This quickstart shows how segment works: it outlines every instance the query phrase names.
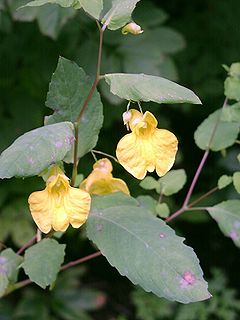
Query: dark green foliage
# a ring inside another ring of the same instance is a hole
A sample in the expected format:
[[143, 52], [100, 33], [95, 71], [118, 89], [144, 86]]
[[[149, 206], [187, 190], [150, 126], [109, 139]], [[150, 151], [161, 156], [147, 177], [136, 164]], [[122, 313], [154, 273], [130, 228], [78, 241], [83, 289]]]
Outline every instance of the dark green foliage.
[[[224, 70], [223, 63], [230, 67], [233, 62], [239, 61], [240, 43], [240, 31], [239, 27], [240, 5], [238, 0], [200, 1], [169, 0], [165, 2], [142, 0], [138, 4], [133, 16], [135, 21], [144, 29], [143, 37], [123, 36], [120, 31], [105, 31], [101, 74], [117, 72], [134, 73], [141, 72], [174, 80], [191, 89], [199, 96], [204, 106], [179, 105], [175, 106], [160, 106], [153, 103], [143, 104], [144, 110], [151, 108], [162, 127], [172, 129], [180, 141], [180, 150], [175, 169], [185, 168], [189, 184], [202, 154], [194, 143], [193, 134], [196, 129], [209, 114], [220, 108], [224, 100], [224, 90], [233, 106], [233, 99], [239, 101], [239, 75], [232, 69]], [[208, 275], [214, 265], [226, 272], [215, 271], [209, 290], [215, 297], [207, 302], [183, 306], [157, 298], [135, 289], [112, 270], [103, 258], [88, 265], [86, 273], [73, 269], [59, 276], [52, 291], [42, 291], [34, 287], [23, 289], [0, 301], [0, 319], [39, 320], [87, 320], [91, 319], [144, 320], [209, 320], [239, 320], [239, 251], [232, 245], [232, 241], [222, 235], [217, 225], [201, 211], [185, 213], [175, 224], [177, 233], [187, 238], [187, 244], [194, 247], [203, 268]], [[0, 2], [0, 151], [4, 151], [18, 136], [43, 125], [43, 118], [53, 112], [44, 106], [49, 83], [57, 65], [59, 56], [75, 61], [90, 76], [89, 83], [95, 73], [98, 41], [97, 28], [93, 20], [81, 10], [66, 9], [53, 5], [14, 11], [16, 7], [28, 1], [6, 0]], [[36, 232], [26, 205], [28, 195], [33, 191], [43, 189], [43, 183], [37, 179], [0, 181], [0, 250], [4, 250], [6, 245], [17, 250]], [[225, 200], [236, 199], [239, 188], [239, 148], [235, 143], [238, 131], [239, 114], [228, 110], [221, 119], [228, 128], [234, 122], [234, 133], [230, 143], [221, 145], [218, 149], [222, 151], [211, 156], [203, 171], [193, 199], [216, 186], [220, 176], [225, 175], [233, 177], [233, 184], [222, 180], [220, 186], [225, 189], [209, 197], [203, 205], [213, 206]], [[104, 107], [105, 120], [97, 148], [114, 155], [117, 142], [126, 132], [122, 124], [121, 115], [125, 110], [126, 102], [111, 94], [103, 81], [98, 85]], [[161, 194], [160, 185], [146, 186], [147, 192], [119, 166], [114, 164], [114, 175], [125, 179], [137, 201], [129, 205], [137, 205], [148, 210], [150, 216], [167, 216], [167, 210], [158, 204], [159, 196], [148, 189], [154, 189]], [[79, 236], [79, 232], [70, 229], [59, 242], [67, 244], [66, 261], [77, 259], [94, 250]], [[172, 212], [182, 205], [186, 184], [181, 192], [170, 199], [165, 191], [160, 205], [168, 205]], [[90, 171], [94, 160], [87, 154], [80, 162], [80, 171], [86, 176]], [[173, 185], [178, 191], [185, 183], [185, 177], [181, 183]], [[21, 270], [19, 280], [26, 279]], [[2, 283], [7, 286], [9, 281], [5, 277]], [[112, 199], [114, 204], [121, 200]], [[232, 144], [231, 149], [223, 150]], [[223, 84], [227, 75], [229, 80]], [[226, 227], [224, 216], [222, 224]], [[204, 137], [204, 144], [209, 142]]]

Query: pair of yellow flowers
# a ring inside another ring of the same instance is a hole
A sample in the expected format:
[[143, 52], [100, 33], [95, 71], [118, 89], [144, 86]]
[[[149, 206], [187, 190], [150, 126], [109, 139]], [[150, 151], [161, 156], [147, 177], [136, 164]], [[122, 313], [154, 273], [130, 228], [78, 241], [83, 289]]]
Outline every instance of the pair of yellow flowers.
[[[70, 224], [75, 228], [79, 228], [87, 219], [90, 210], [91, 200], [90, 194], [106, 194], [119, 191], [129, 194], [128, 188], [125, 182], [120, 179], [113, 178], [112, 173], [112, 163], [105, 158], [98, 161], [94, 164], [92, 173], [81, 183], [79, 188], [71, 187], [68, 178], [58, 166], [52, 168], [44, 190], [32, 193], [29, 197], [30, 210], [34, 220], [40, 230], [44, 233], [49, 233], [52, 229], [56, 231], [65, 231]], [[178, 141], [174, 134], [167, 130], [157, 128], [157, 121], [153, 114], [147, 111], [143, 114], [133, 108], [126, 113], [125, 122], [130, 128], [132, 132], [126, 135], [119, 141], [116, 151], [117, 158], [120, 164], [130, 173], [135, 177], [142, 180], [146, 175], [147, 171], [152, 172], [156, 169], [157, 174], [161, 176], [165, 175], [170, 169], [174, 163], [177, 150]]]

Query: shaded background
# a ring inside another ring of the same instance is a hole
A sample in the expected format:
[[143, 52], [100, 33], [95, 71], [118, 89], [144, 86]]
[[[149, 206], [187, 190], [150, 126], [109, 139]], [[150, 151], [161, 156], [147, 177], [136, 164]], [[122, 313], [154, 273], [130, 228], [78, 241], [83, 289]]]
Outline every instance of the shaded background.
[[[139, 36], [122, 36], [121, 32], [105, 31], [102, 72], [141, 72], [164, 76], [194, 90], [203, 102], [203, 106], [143, 104], [144, 110], [151, 109], [158, 118], [160, 127], [170, 129], [179, 137], [180, 149], [175, 168], [183, 168], [187, 171], [189, 184], [203, 152], [194, 144], [193, 134], [197, 127], [207, 115], [224, 104], [223, 85], [226, 73], [221, 64], [229, 65], [240, 60], [240, 30], [239, 26], [240, 4], [239, 0], [207, 0], [183, 1], [178, 0], [158, 1], [142, 0], [134, 13], [134, 20], [141, 25], [145, 32]], [[224, 237], [215, 223], [204, 213], [185, 213], [172, 224], [178, 233], [186, 238], [186, 244], [193, 247], [201, 262], [206, 278], [210, 279], [210, 290], [215, 297], [209, 302], [184, 306], [159, 299], [132, 286], [128, 280], [120, 276], [102, 257], [88, 263], [82, 268], [69, 270], [57, 281], [55, 290], [48, 292], [32, 286], [15, 293], [0, 302], [0, 319], [82, 319], [130, 320], [187, 319], [240, 319], [239, 300], [239, 251], [228, 238]], [[54, 5], [21, 12], [15, 10], [23, 0], [0, 0], [0, 151], [7, 147], [19, 135], [43, 124], [43, 116], [52, 113], [44, 105], [50, 79], [56, 67], [59, 55], [75, 61], [91, 76], [95, 73], [98, 38], [95, 22], [81, 12], [75, 14], [74, 10], [62, 9]], [[43, 183], [39, 177], [25, 180], [0, 181], [0, 241], [5, 245], [18, 248], [31, 238], [35, 231], [26, 204], [29, 193], [42, 187]], [[100, 84], [99, 88], [103, 98], [105, 122], [100, 134], [97, 149], [114, 155], [116, 144], [125, 132], [121, 118], [127, 103], [109, 94], [107, 86]], [[211, 154], [196, 189], [195, 196], [207, 191], [216, 185], [219, 176], [236, 170], [238, 165], [234, 158], [237, 152], [237, 148], [231, 148], [224, 157], [221, 153]], [[68, 244], [66, 262], [94, 251], [85, 237], [84, 230], [70, 230], [59, 240]], [[135, 180], [119, 166], [114, 166], [114, 176], [123, 178], [128, 184], [133, 196], [149, 193], [139, 187], [139, 181]], [[205, 204], [213, 204], [231, 198], [236, 197], [232, 189], [229, 188], [209, 198]], [[80, 162], [79, 170], [86, 176], [91, 170], [93, 159], [87, 154]], [[171, 201], [172, 211], [180, 207], [186, 192], [186, 188]]]

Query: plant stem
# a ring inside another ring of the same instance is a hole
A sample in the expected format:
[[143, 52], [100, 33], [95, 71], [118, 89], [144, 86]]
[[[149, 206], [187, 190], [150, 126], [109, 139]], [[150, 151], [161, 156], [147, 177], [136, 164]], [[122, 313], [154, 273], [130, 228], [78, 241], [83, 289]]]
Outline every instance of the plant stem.
[[17, 253], [19, 255], [21, 254], [36, 241], [37, 237], [37, 235], [36, 233], [32, 239], [31, 239], [18, 250]]
[[203, 211], [207, 209], [207, 207], [192, 207], [194, 208], [189, 208], [185, 211]]
[[204, 154], [195, 174], [189, 189], [186, 196], [182, 207], [185, 208], [186, 208], [188, 204], [193, 191], [198, 180], [200, 174], [202, 170], [207, 159], [209, 153], [209, 149], [207, 149], [204, 153]]
[[97, 252], [96, 252], [85, 257], [78, 259], [74, 261], [72, 261], [62, 266], [60, 270], [61, 271], [65, 270], [72, 267], [80, 264], [87, 261], [95, 258], [101, 255], [101, 252], [99, 251]]
[[[184, 212], [190, 208], [195, 204], [210, 194], [216, 191], [219, 188], [215, 189], [215, 188], [211, 190], [196, 200], [194, 201], [189, 205], [189, 202], [197, 182], [202, 171], [209, 154], [211, 145], [215, 135], [218, 126], [220, 121], [221, 116], [220, 112], [219, 115], [212, 132], [210, 137], [209, 142], [201, 160], [188, 191], [186, 195], [185, 199], [181, 208], [174, 213], [165, 220], [167, 222], [171, 221]], [[222, 108], [222, 109], [226, 107], [228, 104], [228, 100], [229, 99], [225, 98]]]
[[192, 202], [188, 205], [188, 208], [190, 208], [196, 204], [196, 203], [200, 202], [200, 201], [208, 196], [218, 190], [218, 187], [215, 187], [213, 188], [198, 198]]
[[[96, 252], [87, 256], [76, 260], [68, 263], [64, 265], [60, 268], [60, 272], [72, 267], [73, 267], [82, 263], [93, 259], [101, 255], [101, 252], [99, 251], [97, 252]], [[18, 282], [11, 286], [9, 288], [5, 293], [3, 296], [6, 296], [15, 291], [32, 283], [34, 282], [29, 279], [28, 279]]]
[[99, 30], [99, 42], [98, 55], [96, 71], [96, 75], [94, 81], [86, 99], [80, 112], [76, 120], [74, 125], [75, 131], [74, 153], [73, 159], [74, 158], [73, 170], [72, 174], [71, 185], [74, 186], [77, 174], [78, 160], [78, 143], [79, 139], [78, 135], [79, 131], [79, 127], [81, 119], [87, 107], [87, 106], [91, 99], [95, 90], [100, 79], [101, 60], [102, 56], [102, 55], [103, 34], [106, 27], [101, 27], [100, 23], [96, 20], [97, 25]]

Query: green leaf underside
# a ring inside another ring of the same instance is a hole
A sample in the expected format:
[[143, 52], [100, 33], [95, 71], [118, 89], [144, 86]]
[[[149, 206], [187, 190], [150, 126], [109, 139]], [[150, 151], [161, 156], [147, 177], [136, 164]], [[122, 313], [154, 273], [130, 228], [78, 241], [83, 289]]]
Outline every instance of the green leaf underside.
[[55, 281], [61, 265], [64, 261], [65, 249], [66, 245], [60, 244], [55, 240], [53, 239], [45, 239], [30, 248], [26, 250], [24, 258], [23, 268], [25, 272], [33, 282], [34, 282], [44, 289], [49, 285], [50, 285]]
[[101, 11], [103, 10], [103, 0], [78, 0], [79, 3], [85, 11], [96, 19], [99, 19]]
[[169, 171], [166, 175], [159, 179], [160, 185], [160, 190], [163, 195], [168, 196], [169, 196], [176, 193], [182, 189], [185, 184], [187, 180], [187, 177], [185, 171], [186, 170], [180, 169], [176, 170], [173, 170]]
[[0, 298], [5, 292], [5, 291], [10, 283], [12, 283], [16, 282], [18, 274], [18, 267], [22, 262], [23, 258], [15, 253], [12, 249], [7, 249], [3, 251], [2, 251], [0, 255]]
[[224, 87], [225, 88], [224, 92], [225, 96], [229, 99], [233, 99], [239, 101], [240, 101], [240, 80], [239, 76], [237, 77], [229, 77], [225, 80]]
[[170, 212], [168, 205], [165, 203], [158, 203], [156, 207], [156, 210], [159, 217], [163, 218], [167, 218], [169, 216]]
[[201, 104], [200, 99], [190, 90], [176, 83], [161, 77], [153, 76], [142, 74], [130, 74], [117, 73], [113, 74], [106, 74], [104, 77], [106, 81], [110, 87], [110, 91], [121, 98], [128, 100], [135, 101], [152, 101], [158, 103], [186, 103]]
[[236, 172], [233, 174], [233, 184], [237, 192], [240, 193], [240, 171]]
[[146, 209], [146, 211], [156, 216], [157, 214], [156, 208], [157, 204], [157, 201], [155, 199], [148, 195], [141, 195], [136, 198], [141, 208]]
[[220, 190], [224, 188], [230, 184], [231, 184], [233, 179], [232, 178], [231, 176], [223, 175], [219, 178], [218, 183], [218, 189]]
[[75, 0], [36, 0], [34, 1], [28, 2], [24, 7], [30, 7], [41, 6], [47, 4], [57, 4], [63, 7], [70, 7], [74, 5]]
[[140, 185], [143, 189], [148, 190], [152, 190], [158, 187], [159, 184], [157, 180], [154, 178], [150, 176], [148, 176], [145, 178], [140, 183]]
[[[125, 204], [125, 198], [122, 199], [122, 204], [114, 204], [112, 196], [108, 207], [108, 198], [107, 196], [102, 199], [102, 209], [93, 203], [91, 213], [87, 223], [87, 235], [99, 248], [111, 265], [116, 267], [120, 274], [128, 277], [134, 284], [138, 284], [149, 292], [151, 291], [158, 296], [185, 303], [207, 299], [210, 295], [207, 290], [207, 284], [202, 277], [202, 271], [199, 265], [199, 261], [191, 248], [183, 244], [183, 238], [176, 236], [174, 231], [161, 220], [156, 218], [150, 214], [144, 209], [134, 204]], [[191, 285], [185, 281], [184, 277], [187, 273], [191, 274], [194, 280]]]
[[114, 30], [118, 29], [122, 27], [131, 20], [131, 15], [136, 5], [140, 0], [112, 0], [112, 6], [109, 11], [105, 14], [102, 20], [102, 23], [105, 23], [110, 30]]
[[220, 203], [212, 207], [208, 207], [207, 210], [213, 219], [215, 219], [219, 226], [219, 227], [224, 234], [232, 239], [236, 246], [240, 247], [240, 200], [229, 200]]
[[[204, 150], [208, 149], [210, 143], [210, 149], [213, 151], [219, 151], [233, 145], [238, 136], [239, 130], [239, 123], [234, 121], [231, 122], [227, 121], [223, 121], [221, 117], [222, 109], [218, 109], [213, 113], [201, 123], [195, 132], [194, 135], [195, 142], [199, 148]], [[210, 139], [215, 129], [214, 136], [211, 142]], [[217, 121], [218, 123], [217, 128], [216, 125]], [[227, 118], [222, 118], [225, 119]], [[216, 126], [216, 131], [215, 128]]]
[[[57, 38], [62, 28], [70, 18], [72, 18], [77, 12], [72, 8], [68, 8], [64, 7], [64, 1], [62, 1], [62, 6], [57, 5], [57, 2], [39, 1], [39, 6], [29, 6], [29, 2], [26, 6], [27, 0], [18, 0], [16, 1], [11, 1], [9, 4], [9, 8], [11, 12], [13, 19], [17, 21], [25, 21], [29, 22], [35, 20], [37, 20], [39, 27], [40, 31], [45, 35], [53, 39]], [[66, 0], [66, 7], [68, 3]]]
[[38, 128], [28, 132], [16, 139], [11, 146], [6, 149], [0, 156], [0, 179], [9, 178], [14, 176], [21, 177], [33, 176], [41, 173], [45, 169], [52, 164], [61, 161], [72, 147], [74, 142], [73, 127], [72, 123], [68, 122], [59, 123]]
[[24, 6], [22, 7], [30, 7], [41, 6], [47, 4], [57, 4], [65, 8], [69, 7], [73, 7], [77, 9], [83, 8], [88, 14], [92, 16], [96, 19], [98, 19], [103, 8], [103, 0], [36, 0], [28, 3]]
[[[56, 111], [52, 115], [45, 118], [45, 124], [50, 124], [63, 121], [68, 121], [75, 122], [77, 117], [81, 110], [90, 90], [92, 83], [85, 73], [83, 69], [73, 62], [64, 58], [60, 57], [56, 70], [52, 77], [47, 97], [46, 106]], [[84, 113], [79, 126], [79, 140], [78, 155], [81, 157], [95, 147], [98, 139], [98, 135], [103, 123], [103, 108], [99, 93], [95, 91]], [[72, 155], [73, 149], [65, 160], [68, 162], [72, 162]]]
[[221, 117], [221, 121], [230, 122], [236, 122], [240, 123], [240, 103], [236, 103], [236, 104], [226, 107], [222, 109]]

